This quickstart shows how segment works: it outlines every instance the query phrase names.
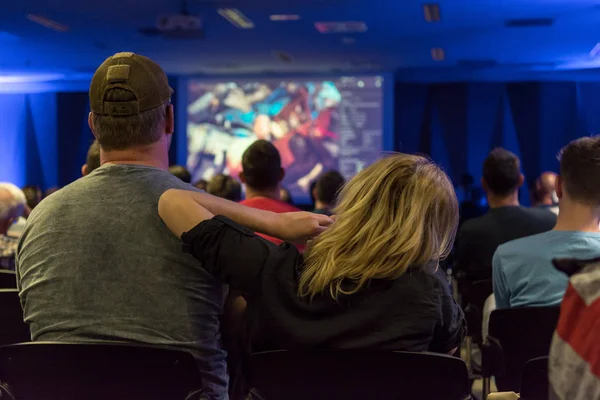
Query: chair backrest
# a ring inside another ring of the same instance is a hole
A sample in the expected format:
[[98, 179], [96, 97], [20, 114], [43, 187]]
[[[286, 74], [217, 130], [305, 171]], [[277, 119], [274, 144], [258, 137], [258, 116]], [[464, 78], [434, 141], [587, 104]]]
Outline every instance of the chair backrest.
[[23, 311], [20, 303], [19, 294], [17, 289], [0, 289], [0, 345], [10, 344], [29, 341], [30, 339], [30, 331], [28, 325], [23, 320]]
[[522, 372], [527, 361], [539, 357], [548, 356], [552, 339], [558, 320], [560, 309], [557, 305], [556, 307], [539, 307], [504, 309], [496, 310], [491, 313], [490, 320], [488, 338], [483, 350], [482, 359], [484, 375], [495, 375], [497, 388], [502, 391], [519, 391]]
[[480, 344], [482, 343], [484, 338], [481, 337], [482, 328], [483, 310], [484, 304], [486, 300], [493, 292], [493, 283], [491, 279], [474, 281], [465, 290], [463, 297], [463, 303], [465, 306], [465, 315], [468, 326], [468, 334], [472, 337], [474, 342]]
[[525, 365], [523, 372], [521, 381], [520, 398], [522, 400], [547, 400], [549, 397], [549, 390], [548, 365], [549, 361], [548, 357], [539, 357], [528, 361]]
[[0, 289], [15, 289], [17, 288], [16, 277], [16, 273], [13, 271], [6, 270], [0, 269]]
[[353, 350], [333, 350], [331, 351], [312, 351], [306, 352], [278, 351], [259, 353], [250, 356], [247, 375], [250, 385], [255, 388], [258, 398], [269, 400], [342, 399], [346, 400], [383, 399], [432, 399], [459, 400], [470, 399], [470, 386], [466, 364], [461, 359], [439, 354], [385, 351]]
[[190, 353], [170, 348], [116, 343], [69, 343], [39, 342], [0, 347], [0, 380], [9, 386], [15, 397], [20, 400], [97, 399], [160, 399], [185, 400], [188, 393], [201, 388], [195, 359]]

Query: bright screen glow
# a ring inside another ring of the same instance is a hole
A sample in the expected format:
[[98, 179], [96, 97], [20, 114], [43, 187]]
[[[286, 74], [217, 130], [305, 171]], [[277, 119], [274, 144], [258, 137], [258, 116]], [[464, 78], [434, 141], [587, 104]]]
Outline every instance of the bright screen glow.
[[364, 77], [343, 77], [332, 80], [318, 80], [312, 79], [211, 82], [200, 80], [190, 80], [188, 90], [188, 167], [195, 180], [204, 179], [208, 180], [216, 174], [223, 173], [237, 177], [242, 169], [241, 161], [244, 151], [256, 140], [265, 139], [273, 142], [280, 152], [286, 173], [283, 186], [289, 190], [297, 203], [308, 203], [310, 185], [320, 174], [336, 168], [348, 179], [378, 158], [382, 150], [382, 125], [383, 77], [379, 76]]

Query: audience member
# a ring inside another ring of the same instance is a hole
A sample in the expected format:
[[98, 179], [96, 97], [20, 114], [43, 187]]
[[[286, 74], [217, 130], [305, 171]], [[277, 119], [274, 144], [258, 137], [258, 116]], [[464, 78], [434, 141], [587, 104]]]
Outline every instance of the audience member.
[[168, 151], [174, 129], [174, 114], [170, 99], [172, 90], [162, 69], [148, 58], [131, 53], [119, 53], [108, 58], [96, 71], [91, 81], [89, 126], [100, 144], [104, 165], [93, 173], [74, 182], [43, 201], [32, 213], [18, 249], [17, 272], [25, 320], [30, 326], [33, 341], [121, 341], [172, 346], [191, 351], [197, 358], [207, 399], [227, 399], [228, 378], [226, 368], [226, 354], [220, 343], [219, 320], [224, 299], [222, 283], [199, 266], [192, 255], [182, 253], [179, 241], [166, 227], [157, 214], [156, 209], [160, 195], [169, 188], [194, 189], [168, 172]]
[[192, 180], [190, 172], [184, 167], [180, 165], [173, 165], [169, 167], [169, 172], [181, 180], [186, 183], [191, 184], [191, 180]]
[[100, 150], [100, 146], [97, 139], [93, 141], [93, 142], [89, 148], [86, 159], [86, 164], [83, 165], [81, 170], [82, 176], [86, 176], [101, 166]]
[[27, 185], [22, 188], [22, 191], [25, 196], [27, 204], [28, 212], [30, 212], [42, 201], [42, 197], [43, 193], [40, 187], [35, 185]]
[[222, 174], [217, 174], [219, 175], [214, 176], [208, 184], [206, 190], [209, 194], [232, 201], [237, 202], [241, 201], [242, 196], [242, 192], [241, 185], [237, 180], [230, 176]]
[[46, 198], [58, 191], [60, 190], [60, 188], [55, 186], [47, 189], [46, 190], [44, 193], [44, 198]]
[[[243, 294], [247, 301], [246, 321], [248, 337], [252, 339], [253, 351], [268, 349], [341, 348], [424, 351], [451, 353], [459, 346], [465, 334], [465, 321], [461, 310], [454, 301], [444, 273], [437, 265], [451, 250], [458, 221], [458, 206], [453, 187], [444, 172], [431, 161], [419, 156], [398, 154], [383, 159], [360, 172], [343, 189], [337, 209], [337, 219], [329, 229], [324, 228], [333, 222], [326, 216], [308, 213], [283, 214], [254, 210], [232, 203], [217, 203], [210, 195], [176, 190], [166, 192], [159, 202], [159, 213], [167, 225], [184, 243], [201, 265]], [[323, 233], [312, 241], [305, 258], [290, 244], [276, 246], [253, 235], [243, 226], [275, 236], [284, 237], [306, 223], [307, 215], [321, 218], [312, 220], [314, 234]], [[226, 217], [235, 217], [236, 223]]]
[[280, 190], [280, 200], [292, 206], [295, 206], [295, 203], [288, 189], [281, 187]]
[[[240, 179], [246, 186], [246, 199], [240, 203], [253, 208], [279, 213], [299, 211], [296, 207], [290, 205], [280, 200], [280, 193], [281, 183], [286, 173], [281, 166], [281, 160], [279, 152], [271, 142], [264, 140], [258, 140], [251, 145], [244, 153], [242, 159], [242, 167], [243, 171], [240, 174]], [[281, 239], [259, 233], [259, 235], [276, 244], [282, 243]]]
[[206, 191], [208, 183], [206, 180], [202, 179], [194, 183], [194, 185], [197, 189], [201, 190]]
[[483, 165], [482, 185], [486, 194], [490, 209], [485, 215], [464, 222], [459, 231], [456, 250], [456, 263], [454, 267], [462, 277], [463, 282], [472, 282], [476, 280], [492, 278], [492, 258], [494, 253], [499, 245], [515, 239], [547, 231], [553, 228], [556, 222], [556, 215], [540, 209], [531, 209], [520, 206], [518, 198], [518, 191], [523, 183], [524, 178], [520, 171], [520, 161], [516, 155], [502, 148], [496, 148], [490, 152]]
[[7, 235], [9, 228], [15, 220], [23, 215], [26, 205], [26, 198], [24, 194], [19, 188], [12, 184], [4, 182], [0, 184], [0, 268], [14, 270], [15, 268], [15, 254], [17, 249], [18, 239]]
[[549, 362], [550, 400], [567, 400], [600, 399], [600, 347], [597, 334], [600, 330], [600, 313], [598, 312], [600, 304], [600, 258], [589, 260], [559, 259], [554, 261], [555, 267], [570, 277], [570, 281], [561, 306], [560, 316], [550, 349]]
[[544, 208], [558, 215], [559, 208], [558, 205], [558, 200], [555, 188], [556, 188], [557, 173], [552, 172], [544, 172], [534, 183], [531, 192], [532, 207]]
[[337, 196], [345, 183], [344, 177], [337, 171], [329, 171], [319, 177], [314, 190], [315, 191], [314, 196], [316, 200], [315, 207], [313, 212], [328, 215], [332, 215], [332, 210], [337, 202]]
[[560, 211], [556, 225], [553, 230], [509, 242], [498, 247], [493, 259], [493, 276], [494, 292], [497, 308], [505, 308], [529, 306], [553, 306], [561, 303], [568, 281], [567, 277], [553, 267], [552, 260], [556, 258], [568, 258], [587, 259], [600, 257], [600, 136], [582, 138], [571, 142], [560, 153], [560, 175], [556, 180], [556, 193], [559, 199]]

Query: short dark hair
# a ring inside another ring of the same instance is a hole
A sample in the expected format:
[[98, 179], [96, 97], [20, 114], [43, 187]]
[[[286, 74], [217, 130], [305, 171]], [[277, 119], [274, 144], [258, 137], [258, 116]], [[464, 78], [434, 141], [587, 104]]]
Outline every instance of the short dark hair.
[[242, 196], [241, 185], [237, 180], [230, 176], [222, 174], [218, 174], [213, 177], [208, 184], [206, 190], [209, 194], [229, 200], [239, 202]]
[[94, 170], [100, 167], [101, 163], [100, 158], [100, 146], [98, 141], [94, 139], [94, 141], [89, 148], [86, 159], [87, 171], [88, 174]]
[[333, 170], [327, 172], [319, 177], [316, 184], [317, 199], [320, 201], [329, 205], [334, 205], [337, 200], [337, 196], [339, 192], [345, 183], [345, 178], [337, 171]]
[[493, 149], [486, 158], [483, 164], [483, 178], [488, 188], [494, 195], [501, 196], [506, 196], [516, 191], [519, 187], [521, 178], [520, 161], [518, 157], [513, 153], [502, 148], [498, 147]]
[[562, 149], [559, 155], [560, 163], [560, 172], [565, 191], [574, 200], [581, 203], [594, 206], [600, 204], [600, 135], [582, 138], [572, 141]]
[[242, 157], [242, 165], [245, 182], [249, 187], [258, 190], [265, 190], [274, 188], [280, 182], [281, 174], [281, 158], [278, 150], [271, 142], [264, 140], [258, 140], [251, 145], [244, 153]]
[[35, 185], [25, 185], [22, 189], [26, 199], [27, 204], [30, 210], [33, 210], [39, 203], [42, 199], [42, 192], [40, 187]]
[[[133, 146], [146, 145], [152, 144], [158, 141], [163, 134], [163, 127], [165, 123], [166, 109], [169, 103], [166, 103], [158, 107], [141, 112], [136, 115], [120, 116], [106, 115], [102, 115], [92, 112], [92, 123], [94, 132], [103, 149], [108, 150], [123, 150]], [[129, 102], [138, 100], [136, 96], [132, 91], [116, 87], [107, 90], [104, 96], [104, 101], [115, 102]]]
[[184, 167], [180, 165], [173, 165], [169, 167], [169, 172], [170, 172], [175, 176], [182, 180], [183, 182], [187, 183], [191, 183], [191, 175], [189, 171]]
[[208, 183], [206, 180], [202, 179], [201, 179], [197, 181], [192, 185], [198, 189], [202, 190], [206, 190]]

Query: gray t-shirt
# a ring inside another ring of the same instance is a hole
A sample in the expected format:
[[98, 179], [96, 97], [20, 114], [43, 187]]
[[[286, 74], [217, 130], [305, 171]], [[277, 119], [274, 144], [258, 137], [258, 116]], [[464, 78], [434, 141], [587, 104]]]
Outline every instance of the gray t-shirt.
[[18, 247], [17, 273], [25, 321], [29, 323], [33, 341], [122, 341], [175, 346], [191, 351], [198, 360], [202, 375], [204, 388], [211, 399], [227, 398], [226, 352], [220, 346], [219, 319], [222, 309], [224, 293], [222, 283], [209, 274], [193, 256], [182, 252], [180, 240], [170, 232], [158, 216], [157, 207], [159, 196], [170, 188], [194, 190], [191, 185], [186, 184], [168, 172], [153, 167], [109, 164], [65, 187], [41, 202], [32, 212]]

